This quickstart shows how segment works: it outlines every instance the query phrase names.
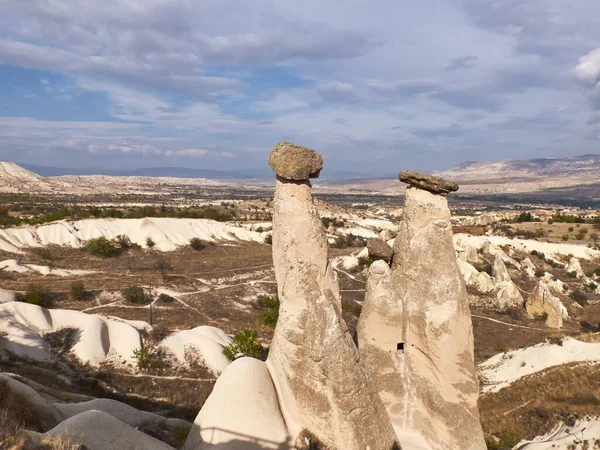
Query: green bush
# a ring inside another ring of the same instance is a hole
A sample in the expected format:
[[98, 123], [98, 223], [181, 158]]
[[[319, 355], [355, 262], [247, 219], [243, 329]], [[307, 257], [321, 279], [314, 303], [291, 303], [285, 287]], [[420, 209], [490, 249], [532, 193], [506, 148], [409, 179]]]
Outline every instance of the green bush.
[[49, 306], [49, 300], [48, 295], [39, 285], [31, 284], [27, 286], [25, 293], [17, 295], [17, 300], [22, 302], [44, 307]]
[[142, 287], [136, 286], [131, 286], [126, 288], [122, 289], [121, 293], [124, 299], [132, 303], [141, 304], [148, 304], [151, 300]]
[[102, 259], [106, 259], [116, 255], [117, 254], [117, 250], [114, 244], [110, 241], [104, 237], [99, 237], [88, 240], [85, 247], [86, 251], [94, 256], [98, 257]]
[[147, 237], [146, 240], [146, 244], [147, 248], [153, 249], [152, 248], [156, 245], [155, 243], [151, 237]]
[[545, 274], [545, 270], [539, 268], [535, 270], [535, 276], [539, 278], [544, 276]]
[[158, 298], [158, 302], [159, 301], [166, 303], [172, 303], [175, 299], [175, 298], [164, 293], [161, 293]]
[[578, 304], [582, 306], [586, 306], [588, 303], [587, 296], [583, 293], [581, 291], [575, 290], [569, 296], [578, 303]]
[[517, 219], [517, 222], [532, 222], [535, 220], [530, 212], [524, 212], [520, 214]]
[[256, 307], [261, 310], [259, 314], [263, 323], [268, 326], [273, 328], [276, 326], [279, 315], [280, 302], [277, 295], [272, 296], [264, 295], [260, 295], [257, 299], [255, 303]]
[[142, 370], [155, 369], [162, 369], [165, 365], [165, 360], [162, 351], [154, 346], [150, 345], [142, 345], [140, 349], [134, 349], [132, 356], [135, 361], [137, 368]]
[[270, 245], [272, 245], [273, 239], [272, 234], [268, 234], [264, 239], [264, 243]]
[[568, 241], [569, 240], [569, 236], [568, 234], [564, 234], [562, 237], [563, 242], [564, 241]]
[[195, 237], [190, 239], [189, 244], [192, 249], [198, 251], [202, 250], [207, 247], [207, 243], [199, 238]]
[[131, 248], [135, 246], [131, 241], [129, 237], [125, 235], [118, 235], [113, 240], [116, 245], [117, 246], [121, 249], [126, 250]]
[[535, 315], [535, 319], [542, 322], [546, 322], [546, 321], [548, 317], [548, 313], [546, 312], [544, 312], [540, 314], [536, 316]]
[[234, 336], [232, 344], [229, 345], [223, 349], [222, 354], [232, 361], [243, 356], [255, 358], [261, 358], [263, 351], [263, 346], [257, 341], [258, 333], [256, 330], [245, 329]]
[[83, 281], [79, 280], [75, 281], [73, 281], [70, 285], [70, 289], [71, 297], [73, 300], [80, 301], [84, 300], [86, 295], [86, 292]]

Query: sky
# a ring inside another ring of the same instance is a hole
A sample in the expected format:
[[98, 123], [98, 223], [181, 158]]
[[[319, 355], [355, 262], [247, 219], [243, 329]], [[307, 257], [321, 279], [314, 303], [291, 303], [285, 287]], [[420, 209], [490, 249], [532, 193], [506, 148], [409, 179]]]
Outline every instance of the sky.
[[279, 141], [290, 141], [319, 150], [325, 162], [324, 172], [383, 176], [406, 169], [431, 171], [451, 167], [459, 162], [570, 156], [600, 152], [600, 2], [596, 0], [335, 0], [0, 0], [0, 160], [59, 167], [121, 169], [169, 166], [231, 170], [264, 170], [269, 151]]

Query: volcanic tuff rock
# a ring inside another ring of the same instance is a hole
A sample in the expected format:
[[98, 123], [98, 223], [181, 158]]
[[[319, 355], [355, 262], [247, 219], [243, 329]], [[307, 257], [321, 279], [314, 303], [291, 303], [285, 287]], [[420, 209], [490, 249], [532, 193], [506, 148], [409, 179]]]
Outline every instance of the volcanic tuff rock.
[[367, 247], [369, 256], [373, 261], [379, 260], [383, 260], [390, 264], [393, 256], [393, 250], [384, 240], [377, 238], [372, 238], [367, 241]]
[[418, 188], [437, 194], [443, 194], [456, 191], [460, 188], [456, 182], [442, 178], [408, 170], [404, 170], [399, 173], [399, 180], [410, 185], [412, 187]]
[[585, 273], [583, 272], [582, 268], [578, 259], [574, 257], [571, 257], [566, 267], [566, 269], [567, 273], [572, 274], [577, 278], [580, 279], [585, 277]]
[[271, 152], [269, 158], [269, 164], [278, 176], [289, 180], [302, 181], [311, 178], [318, 178], [323, 166], [323, 161], [321, 155], [314, 150], [304, 147], [298, 146], [289, 142], [281, 142], [274, 147]]
[[506, 281], [511, 281], [511, 278], [505, 265], [500, 254], [498, 252], [495, 256], [494, 261], [492, 267], [492, 275], [497, 282]]
[[[477, 407], [478, 390], [473, 349], [473, 334], [466, 290], [458, 267], [453, 244], [449, 208], [445, 198], [422, 189], [407, 189], [403, 218], [394, 247], [394, 259], [389, 282], [385, 269], [379, 264], [371, 273], [364, 308], [367, 313], [359, 319], [359, 345], [362, 362], [372, 375], [401, 443], [409, 435], [412, 441], [419, 435], [421, 447], [437, 450], [482, 450], [486, 448]], [[382, 311], [391, 318], [379, 328], [377, 323], [383, 319], [377, 317]]]
[[[276, 391], [265, 363], [257, 359], [244, 357], [233, 362], [218, 379], [211, 394], [206, 401], [197, 417], [185, 443], [184, 450], [192, 450], [208, 448], [222, 444], [226, 448], [241, 448], [284, 449], [291, 448], [288, 444], [289, 438], [286, 427], [280, 412]], [[252, 445], [256, 442], [260, 442], [260, 447]]]
[[553, 296], [547, 284], [541, 279], [538, 284], [531, 293], [528, 298], [526, 304], [527, 313], [532, 317], [539, 317], [547, 314], [546, 325], [553, 328], [561, 328], [563, 324], [563, 318], [568, 318], [568, 314], [565, 307], [559, 299]]
[[393, 428], [371, 379], [360, 365], [358, 351], [342, 317], [341, 300], [336, 273], [327, 260], [328, 242], [312, 196], [309, 182], [298, 183], [277, 178], [273, 216], [273, 260], [281, 304], [279, 316], [267, 362], [277, 392], [282, 413], [291, 436], [295, 439], [304, 428], [308, 429], [328, 448], [355, 450], [390, 450], [398, 447]]

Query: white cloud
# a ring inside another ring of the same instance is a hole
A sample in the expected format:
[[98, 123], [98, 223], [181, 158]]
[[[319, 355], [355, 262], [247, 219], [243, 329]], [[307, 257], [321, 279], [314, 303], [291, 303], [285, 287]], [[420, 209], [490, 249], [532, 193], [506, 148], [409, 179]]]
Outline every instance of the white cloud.
[[172, 151], [174, 150], [168, 150], [165, 154], [165, 156], [172, 157], [172, 156], [189, 157], [194, 158], [203, 157], [207, 155], [210, 151], [203, 149], [184, 149], [180, 150]]
[[[151, 145], [147, 144], [135, 144], [123, 143], [121, 144], [114, 144], [108, 145], [107, 150], [112, 151], [120, 152], [126, 154], [135, 154], [140, 153], [144, 155], [153, 155], [157, 156], [162, 154], [161, 150]], [[98, 152], [96, 150], [91, 152]]]
[[600, 82], [600, 48], [598, 48], [579, 58], [579, 62], [572, 71], [576, 78], [592, 86]]

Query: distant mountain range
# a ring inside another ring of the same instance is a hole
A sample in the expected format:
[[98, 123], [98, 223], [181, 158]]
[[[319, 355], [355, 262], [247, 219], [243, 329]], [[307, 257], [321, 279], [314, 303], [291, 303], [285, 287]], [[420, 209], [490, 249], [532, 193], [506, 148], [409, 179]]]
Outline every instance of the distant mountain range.
[[464, 162], [448, 170], [436, 173], [437, 175], [458, 180], [483, 180], [509, 178], [554, 177], [575, 177], [579, 176], [588, 178], [596, 176], [600, 183], [600, 154], [588, 154], [579, 156], [562, 158], [543, 158], [523, 160], [513, 160], [489, 162]]

